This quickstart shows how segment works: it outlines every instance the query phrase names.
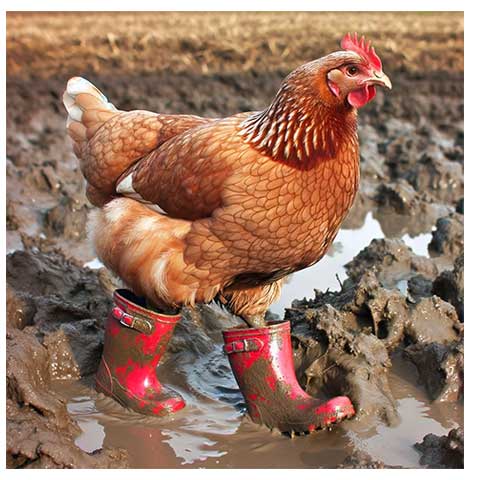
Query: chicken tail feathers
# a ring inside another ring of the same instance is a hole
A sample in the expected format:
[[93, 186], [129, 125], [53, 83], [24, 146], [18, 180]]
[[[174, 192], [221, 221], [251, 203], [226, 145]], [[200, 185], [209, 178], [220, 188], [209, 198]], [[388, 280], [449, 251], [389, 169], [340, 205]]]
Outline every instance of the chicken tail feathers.
[[69, 133], [74, 142], [75, 154], [82, 144], [89, 140], [102, 125], [114, 115], [120, 113], [112, 103], [91, 83], [87, 80], [81, 77], [73, 77], [68, 81], [66, 89], [63, 95], [63, 102], [68, 114], [66, 126]]

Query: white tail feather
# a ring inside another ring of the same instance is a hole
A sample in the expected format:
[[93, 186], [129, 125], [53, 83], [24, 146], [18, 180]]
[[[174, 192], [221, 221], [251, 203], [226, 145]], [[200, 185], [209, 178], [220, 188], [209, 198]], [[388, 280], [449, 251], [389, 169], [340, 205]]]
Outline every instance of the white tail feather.
[[63, 103], [68, 113], [67, 124], [67, 128], [73, 122], [82, 122], [83, 113], [86, 109], [85, 106], [80, 103], [76, 102], [76, 97], [80, 94], [86, 94], [90, 95], [99, 101], [99, 106], [103, 110], [115, 112], [117, 111], [116, 107], [90, 82], [82, 77], [73, 77], [68, 81], [66, 90], [63, 96]]

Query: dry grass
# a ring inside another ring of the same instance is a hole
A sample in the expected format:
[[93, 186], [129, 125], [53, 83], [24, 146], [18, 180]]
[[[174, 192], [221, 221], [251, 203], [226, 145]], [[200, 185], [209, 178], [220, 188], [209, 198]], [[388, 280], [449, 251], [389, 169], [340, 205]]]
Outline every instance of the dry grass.
[[304, 62], [320, 56], [337, 48], [342, 35], [348, 31], [357, 31], [372, 39], [384, 62], [397, 69], [417, 72], [427, 68], [432, 71], [463, 71], [463, 13], [373, 12], [276, 12], [266, 13], [244, 12], [179, 12], [128, 13], [8, 13], [7, 18], [7, 72], [9, 77], [39, 76], [45, 78], [64, 73], [79, 65], [94, 72], [109, 70], [147, 72], [167, 69], [176, 72], [225, 73], [252, 69], [263, 71], [283, 69], [287, 71]]

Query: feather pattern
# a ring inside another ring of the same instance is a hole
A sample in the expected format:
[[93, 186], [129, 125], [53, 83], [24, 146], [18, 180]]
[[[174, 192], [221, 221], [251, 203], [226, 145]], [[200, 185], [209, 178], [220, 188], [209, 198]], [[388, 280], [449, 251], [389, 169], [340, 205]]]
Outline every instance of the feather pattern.
[[279, 91], [271, 105], [262, 111], [253, 113], [240, 124], [240, 133], [246, 141], [264, 155], [268, 155], [275, 161], [280, 161], [300, 169], [312, 169], [322, 160], [334, 158], [347, 142], [356, 142], [356, 116], [355, 111], [346, 107], [342, 109], [331, 109], [311, 86], [298, 86], [302, 81], [304, 71], [312, 67], [308, 64], [289, 76]]
[[[353, 202], [359, 181], [359, 160], [355, 110], [348, 105], [336, 105], [325, 78], [329, 70], [350, 61], [359, 61], [358, 53], [341, 50], [298, 68], [288, 76], [270, 105], [262, 111], [242, 113], [222, 119], [157, 114], [148, 112], [97, 111], [101, 96], [91, 102], [96, 108], [94, 116], [89, 111], [88, 102], [84, 103], [80, 122], [68, 95], [67, 106], [76, 125], [69, 128], [88, 186], [88, 196], [100, 209], [92, 215], [90, 228], [99, 258], [137, 294], [147, 296], [153, 304], [186, 305], [210, 301], [217, 296], [236, 313], [246, 318], [263, 314], [278, 295], [285, 276], [315, 263], [325, 254]], [[96, 130], [88, 133], [81, 123], [92, 116]], [[76, 101], [83, 101], [79, 93]]]

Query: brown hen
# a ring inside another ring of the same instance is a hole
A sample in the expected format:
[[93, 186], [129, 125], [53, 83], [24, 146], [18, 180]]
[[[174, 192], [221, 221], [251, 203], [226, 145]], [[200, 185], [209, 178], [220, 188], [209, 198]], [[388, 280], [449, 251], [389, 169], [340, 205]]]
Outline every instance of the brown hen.
[[146, 296], [156, 306], [192, 305], [198, 302], [208, 302], [217, 297], [252, 326], [263, 325], [266, 310], [279, 295], [283, 277], [320, 261], [332, 242], [355, 197], [359, 180], [359, 150], [356, 127], [357, 109], [375, 97], [375, 85], [392, 87], [373, 48], [362, 39], [346, 35], [341, 43], [343, 49], [297, 68], [286, 78], [272, 103], [264, 111], [243, 113], [220, 119], [207, 119], [194, 116], [157, 114], [145, 111], [119, 112], [89, 81], [76, 77], [69, 81], [63, 99], [69, 115], [67, 126], [88, 185], [87, 196], [97, 209], [90, 226], [98, 257], [138, 295]]

